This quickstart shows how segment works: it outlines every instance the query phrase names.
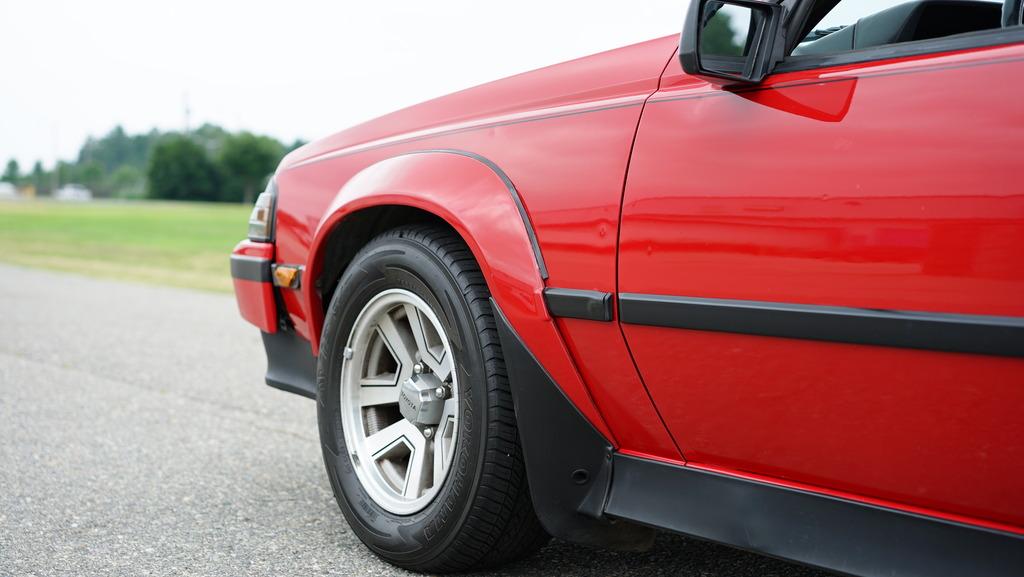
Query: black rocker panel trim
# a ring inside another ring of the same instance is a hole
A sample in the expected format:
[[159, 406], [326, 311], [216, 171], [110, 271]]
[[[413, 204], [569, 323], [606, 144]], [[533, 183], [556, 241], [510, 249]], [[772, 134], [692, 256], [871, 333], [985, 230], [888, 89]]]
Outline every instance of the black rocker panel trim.
[[311, 354], [310, 343], [292, 330], [279, 330], [275, 333], [261, 332], [267, 357], [268, 366], [266, 374], [266, 382], [269, 386], [304, 396], [313, 399], [317, 397], [316, 374], [317, 357]]
[[1024, 356], [1024, 318], [864, 309], [841, 307], [623, 293], [619, 295], [619, 312], [622, 322], [631, 324], [849, 343], [1017, 357]]
[[618, 454], [614, 458], [614, 478], [604, 512], [615, 517], [853, 575], [871, 576], [928, 577], [1002, 577], [1019, 576], [1024, 564], [1024, 536], [969, 526], [740, 478]]
[[613, 295], [609, 293], [585, 290], [554, 288], [545, 288], [544, 293], [545, 301], [550, 314], [557, 317], [602, 321], [611, 321], [613, 317], [612, 313]]
[[260, 282], [271, 282], [272, 278], [271, 271], [271, 261], [268, 259], [243, 255], [232, 255], [230, 260], [232, 277], [236, 279]]
[[553, 536], [577, 543], [623, 550], [644, 550], [652, 544], [655, 533], [652, 529], [625, 522], [615, 522], [600, 518], [612, 475], [612, 446], [586, 419], [564, 394], [532, 354], [511, 326], [492, 298], [492, 306], [511, 387], [520, 441], [522, 445], [530, 492], [535, 512], [545, 529]]

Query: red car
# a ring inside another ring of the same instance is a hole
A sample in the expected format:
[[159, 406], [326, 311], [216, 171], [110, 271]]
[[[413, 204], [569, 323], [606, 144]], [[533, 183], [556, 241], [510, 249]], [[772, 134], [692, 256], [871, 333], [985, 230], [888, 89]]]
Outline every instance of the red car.
[[1024, 567], [1024, 48], [1021, 1], [693, 0], [681, 37], [662, 38], [487, 84], [397, 112], [303, 147], [286, 157], [252, 214], [249, 239], [237, 245], [231, 263], [240, 311], [263, 332], [269, 385], [316, 399], [325, 467], [342, 511], [356, 534], [381, 558], [416, 571], [449, 572], [492, 566], [524, 556], [552, 536], [579, 543], [627, 549], [649, 547], [656, 530], [674, 531], [854, 575], [1023, 575]]

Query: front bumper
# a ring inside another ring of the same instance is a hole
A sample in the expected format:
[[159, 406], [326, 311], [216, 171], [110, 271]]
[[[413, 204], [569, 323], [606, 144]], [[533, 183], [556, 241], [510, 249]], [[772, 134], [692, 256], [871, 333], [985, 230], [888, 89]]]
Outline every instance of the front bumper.
[[231, 270], [236, 298], [240, 312], [243, 318], [261, 330], [268, 363], [266, 381], [269, 386], [311, 398], [316, 398], [316, 357], [311, 354], [310, 343], [286, 324], [279, 322], [279, 311], [272, 274], [275, 245], [245, 240], [236, 246], [231, 257]]
[[274, 255], [274, 245], [244, 240], [236, 246], [231, 256], [231, 270], [237, 303], [242, 317], [266, 333], [276, 333], [278, 329], [278, 313], [271, 272]]

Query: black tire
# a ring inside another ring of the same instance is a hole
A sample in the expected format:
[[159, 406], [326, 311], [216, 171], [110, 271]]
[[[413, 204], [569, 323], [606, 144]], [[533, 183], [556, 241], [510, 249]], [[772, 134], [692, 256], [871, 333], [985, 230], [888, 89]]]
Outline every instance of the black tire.
[[[465, 243], [452, 231], [430, 224], [393, 229], [372, 240], [356, 255], [341, 278], [326, 315], [317, 372], [319, 433], [328, 474], [337, 502], [355, 534], [374, 552], [393, 565], [420, 572], [457, 572], [497, 566], [531, 554], [549, 539], [533, 512], [506, 371], [485, 280]], [[357, 315], [372, 297], [392, 287], [411, 291], [429, 304], [448, 333], [457, 367], [462, 420], [453, 465], [438, 494], [421, 512], [406, 516], [389, 513], [368, 496], [357, 478], [345, 444], [339, 400], [343, 350]]]

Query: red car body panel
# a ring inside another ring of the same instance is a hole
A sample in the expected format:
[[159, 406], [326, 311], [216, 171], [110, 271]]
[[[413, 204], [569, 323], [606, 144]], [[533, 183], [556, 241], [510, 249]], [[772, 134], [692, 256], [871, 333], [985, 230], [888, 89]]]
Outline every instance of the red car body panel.
[[[645, 108], [631, 162], [622, 218], [619, 292], [665, 294], [877, 309], [1024, 316], [1024, 192], [1020, 184], [1024, 115], [1015, 89], [984, 90], [1024, 73], [1024, 46], [1015, 46], [778, 75], [763, 87], [734, 95], [673, 70]], [[623, 325], [633, 355], [656, 404], [686, 460], [1024, 527], [1024, 418], [1024, 359], [628, 325]]]
[[[544, 285], [508, 191], [491, 175], [490, 197], [504, 212], [485, 214], [491, 221], [467, 216], [464, 211], [474, 207], [473, 197], [453, 186], [451, 171], [411, 157], [402, 164], [410, 173], [409, 185], [419, 191], [403, 190], [389, 183], [356, 191], [342, 191], [358, 173], [377, 163], [410, 152], [443, 149], [467, 150], [488, 158], [505, 171], [521, 195], [548, 269], [547, 286], [568, 286], [607, 291], [615, 291], [617, 223], [626, 166], [644, 100], [657, 89], [659, 78], [675, 49], [676, 38], [663, 38], [507, 79], [407, 109], [301, 149], [286, 158], [276, 178], [282, 193], [277, 206], [277, 262], [304, 264], [310, 272], [318, 270], [319, 242], [339, 219], [356, 208], [336, 199], [357, 196], [373, 197], [361, 206], [385, 204], [425, 207], [426, 202], [457, 229], [470, 220], [484, 232], [467, 240], [477, 255], [494, 296], [517, 331], [530, 341], [533, 352], [578, 408], [610, 441], [620, 442], [614, 429], [606, 425], [597, 407], [620, 407], [623, 384], [610, 373], [584, 385], [574, 360], [540, 297]], [[627, 440], [636, 439], [637, 448], [679, 458], [630, 362], [622, 368], [631, 371], [630, 399], [639, 402], [627, 411], [611, 409], [609, 415], [624, 414], [630, 423], [639, 418], [650, 424], [645, 428], [619, 427]], [[324, 307], [309, 283], [302, 292], [286, 291], [282, 295], [295, 328], [317, 349]], [[492, 232], [493, 226], [516, 227], [522, 232], [516, 245]], [[621, 360], [629, 359], [622, 335], [604, 344]], [[435, 154], [462, 167], [471, 167], [473, 160]]]
[[[552, 317], [545, 303], [544, 288], [665, 295], [1012, 317], [1024, 317], [1024, 199], [1019, 184], [1024, 121], [1019, 95], [1024, 46], [1014, 45], [778, 74], [757, 89], [728, 91], [682, 73], [672, 36], [520, 75], [409, 108], [305, 146], [287, 157], [278, 172], [275, 245], [241, 244], [235, 252], [305, 267], [302, 288], [277, 292], [288, 319], [317, 355], [326, 305], [317, 286], [333, 231], [360, 211], [381, 206], [414, 207], [443, 219], [466, 240], [508, 322], [575, 407], [620, 452], [958, 522], [1024, 534], [1024, 418], [1024, 360], [1013, 358], [643, 326], [621, 322], [614, 306], [612, 322]], [[242, 315], [268, 333], [278, 325], [271, 284], [235, 280]], [[546, 272], [533, 251], [529, 229], [533, 228]], [[528, 218], [524, 223], [509, 185], [517, 192]]]
[[[319, 247], [329, 230], [348, 215], [363, 208], [380, 204], [410, 206], [424, 210], [441, 217], [465, 238], [478, 261], [494, 298], [523, 337], [539, 344], [548, 370], [592, 424], [611, 438], [611, 433], [589, 398], [586, 388], [565, 348], [552, 319], [545, 312], [542, 295], [543, 285], [525, 228], [512, 198], [496, 174], [487, 166], [472, 158], [443, 152], [399, 156], [379, 162], [353, 177], [331, 205], [313, 241]], [[313, 250], [307, 269], [313, 279], [319, 275], [322, 251]], [[315, 306], [309, 316], [318, 324], [322, 322], [321, 306]], [[310, 302], [318, 302], [311, 285], [307, 284], [303, 290]]]

